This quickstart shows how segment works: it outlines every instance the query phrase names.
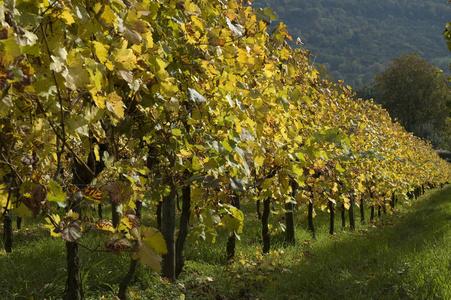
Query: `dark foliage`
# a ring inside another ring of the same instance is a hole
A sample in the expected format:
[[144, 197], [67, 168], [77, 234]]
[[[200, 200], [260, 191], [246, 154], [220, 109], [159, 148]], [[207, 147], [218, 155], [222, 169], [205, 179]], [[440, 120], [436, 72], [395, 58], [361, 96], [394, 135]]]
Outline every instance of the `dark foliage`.
[[377, 72], [382, 72], [391, 59], [398, 57], [405, 53], [416, 52], [430, 63], [448, 73], [450, 58], [442, 33], [451, 13], [451, 8], [446, 1], [420, 0], [407, 1], [403, 0], [365, 0], [361, 1], [347, 0], [340, 1], [332, 0], [255, 0], [252, 6], [263, 7], [269, 5], [277, 14], [281, 22], [288, 25], [289, 32], [293, 37], [293, 43], [299, 36], [302, 40], [305, 48], [312, 51], [315, 62], [326, 66], [336, 80], [343, 79], [346, 84], [359, 88], [370, 83]]

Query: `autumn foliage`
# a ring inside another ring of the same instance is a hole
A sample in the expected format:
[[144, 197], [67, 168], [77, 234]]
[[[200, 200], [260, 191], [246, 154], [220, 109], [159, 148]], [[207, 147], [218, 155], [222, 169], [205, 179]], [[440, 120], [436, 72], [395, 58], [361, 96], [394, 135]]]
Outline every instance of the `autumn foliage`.
[[[51, 234], [73, 243], [82, 243], [84, 235], [95, 234], [105, 238], [105, 249], [113, 252], [130, 251], [132, 257], [159, 271], [161, 258], [168, 250], [162, 236], [157, 230], [143, 226], [136, 215], [138, 202], [146, 202], [150, 207], [190, 185], [193, 219], [191, 233], [214, 243], [217, 228], [225, 225], [233, 235], [243, 230], [243, 212], [230, 204], [233, 193], [239, 193], [245, 201], [270, 199], [282, 204], [293, 200], [300, 208], [311, 203], [315, 209], [327, 209], [328, 201], [348, 209], [352, 198], [363, 205], [386, 207], [394, 194], [402, 201], [409, 201], [407, 194], [417, 188], [435, 186], [449, 181], [451, 167], [433, 152], [430, 144], [417, 138], [392, 121], [387, 112], [371, 102], [354, 98], [349, 87], [324, 81], [309, 59], [309, 52], [301, 48], [291, 48], [285, 40], [292, 39], [282, 22], [268, 33], [268, 24], [277, 18], [270, 9], [255, 9], [243, 2], [207, 0], [109, 1], [50, 1], [32, 0], [0, 3], [0, 34], [1, 142], [0, 165], [2, 217], [11, 213], [24, 217], [46, 213]], [[117, 225], [107, 218], [100, 219], [93, 209], [98, 204], [114, 206], [120, 217]], [[299, 186], [292, 200], [292, 181]]]

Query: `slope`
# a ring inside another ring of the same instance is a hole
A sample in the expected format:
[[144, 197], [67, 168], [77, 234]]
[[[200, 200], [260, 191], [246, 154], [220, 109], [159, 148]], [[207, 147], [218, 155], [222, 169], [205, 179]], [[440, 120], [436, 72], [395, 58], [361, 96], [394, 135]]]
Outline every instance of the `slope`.
[[289, 30], [295, 41], [298, 36], [302, 39], [305, 48], [312, 51], [315, 62], [325, 65], [336, 80], [343, 79], [345, 83], [357, 88], [370, 83], [376, 72], [382, 72], [391, 59], [406, 53], [415, 52], [432, 64], [447, 72], [449, 68], [450, 57], [442, 33], [451, 13], [451, 7], [444, 1], [436, 0], [416, 1], [395, 0], [387, 1], [319, 0], [315, 1], [299, 0], [255, 0], [253, 5], [257, 7], [269, 6], [276, 12], [280, 21], [288, 25]]

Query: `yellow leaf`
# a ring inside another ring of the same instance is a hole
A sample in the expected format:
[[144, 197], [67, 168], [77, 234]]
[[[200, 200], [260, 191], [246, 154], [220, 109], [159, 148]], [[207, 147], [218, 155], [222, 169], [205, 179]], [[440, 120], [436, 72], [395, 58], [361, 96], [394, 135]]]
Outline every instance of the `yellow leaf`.
[[365, 187], [362, 185], [363, 184], [359, 182], [357, 186], [357, 188], [361, 193], [365, 193], [366, 191]]
[[70, 212], [67, 212], [66, 216], [72, 218], [74, 220], [80, 219], [79, 218], [79, 214], [75, 212], [74, 212], [71, 210], [68, 211]]
[[165, 82], [161, 82], [160, 87], [160, 93], [169, 97], [173, 96], [178, 90], [177, 86], [172, 83], [169, 81]]
[[[54, 231], [55, 227], [52, 222], [50, 218], [49, 217], [45, 218], [45, 219], [47, 223], [44, 227], [49, 229], [50, 231], [51, 236], [56, 237], [60, 237], [62, 236], [58, 233], [55, 233]], [[59, 224], [61, 220], [60, 216], [56, 214], [53, 214], [51, 217], [56, 224]]]
[[112, 71], [114, 68], [114, 67], [111, 61], [106, 61], [105, 66], [106, 66], [108, 70]]
[[108, 59], [109, 55], [109, 45], [106, 45], [97, 41], [93, 41], [94, 51], [97, 57], [101, 63], [105, 63]]
[[192, 152], [190, 151], [184, 150], [186, 149], [181, 149], [180, 152], [180, 156], [183, 158], [187, 158], [192, 156]]
[[140, 45], [134, 44], [136, 45], [132, 45], [131, 48], [134, 52], [138, 54], [138, 55], [143, 53], [143, 46], [141, 43]]
[[188, 0], [186, 0], [184, 6], [186, 11], [192, 13], [199, 13], [199, 9], [192, 1]]
[[99, 108], [104, 109], [106, 106], [106, 97], [101, 95], [93, 94], [91, 94], [92, 97], [95, 103]]
[[141, 35], [145, 40], [146, 42], [147, 40], [147, 48], [153, 48], [154, 44], [153, 41], [152, 32], [150, 31], [147, 32]]
[[264, 157], [260, 155], [256, 155], [258, 156], [254, 157], [254, 161], [257, 165], [262, 166], [263, 166], [264, 161]]
[[161, 269], [161, 262], [162, 260], [158, 253], [163, 254], [168, 253], [166, 243], [161, 233], [155, 229], [149, 227], [141, 226], [140, 231], [140, 236], [141, 240], [137, 242], [139, 250], [132, 255], [132, 259], [141, 259], [142, 264], [147, 265], [159, 273]]
[[121, 97], [115, 93], [117, 92], [113, 92], [109, 94], [108, 93], [106, 100], [106, 106], [108, 110], [116, 114], [118, 117], [123, 118], [124, 116], [124, 106], [123, 108], [124, 103], [122, 101], [122, 97]]
[[334, 181], [332, 190], [334, 193], [338, 192], [338, 184], [335, 182]]
[[269, 189], [267, 188], [271, 187], [272, 183], [272, 180], [267, 178], [266, 178], [262, 184], [260, 186], [261, 189]]
[[75, 21], [71, 13], [71, 11], [68, 7], [64, 7], [64, 8], [62, 12], [59, 17], [65, 24], [70, 25], [74, 23], [75, 23]]
[[345, 209], [347, 209], [347, 211], [350, 207], [350, 199], [344, 196], [342, 196], [343, 202]]
[[151, 68], [154, 73], [161, 81], [165, 81], [166, 79], [169, 75], [167, 71], [166, 72], [166, 68], [169, 64], [169, 63], [165, 61], [158, 56], [153, 56], [149, 57], [149, 63]]
[[139, 251], [134, 253], [133, 252], [132, 259], [140, 259], [142, 264], [150, 267], [154, 270], [159, 273], [161, 270], [161, 264], [162, 260], [161, 258], [147, 243], [143, 242], [138, 242], [138, 245], [140, 245]]
[[338, 172], [342, 173], [346, 171], [345, 170], [338, 162], [335, 166], [335, 168]]
[[198, 27], [199, 32], [200, 31], [203, 31], [204, 27], [203, 29], [203, 24], [202, 19], [196, 16], [196, 15], [192, 15], [194, 16], [191, 16], [191, 20], [196, 27]]
[[303, 168], [301, 167], [297, 164], [293, 164], [292, 166], [293, 170], [294, 173], [299, 176], [303, 176], [304, 172]]
[[114, 232], [115, 232], [115, 229], [110, 221], [104, 220], [100, 220], [95, 223], [94, 228], [107, 231]]
[[153, 228], [149, 227], [141, 226], [141, 234], [142, 240], [148, 244], [148, 246], [155, 250], [157, 253], [161, 254], [165, 254], [168, 252], [167, 248], [166, 243], [163, 236], [160, 232]]
[[[89, 186], [84, 189], [83, 197], [89, 200], [98, 204], [99, 204], [103, 203], [101, 201], [103, 196], [103, 192], [91, 186]], [[99, 157], [100, 159], [100, 156]]]
[[[2, 209], [7, 205], [8, 201], [8, 192], [7, 187], [5, 184], [1, 184], [0, 187], [0, 208]], [[7, 209], [10, 209], [11, 207], [11, 201], [10, 201], [8, 206]]]
[[107, 24], [108, 25], [113, 25], [115, 28], [117, 24], [117, 18], [114, 12], [111, 8], [112, 7], [105, 5], [100, 4], [102, 3], [96, 3], [94, 7], [94, 11], [96, 14], [100, 14], [100, 20]]
[[118, 49], [114, 54], [114, 61], [116, 65], [120, 68], [122, 68], [128, 70], [132, 70], [137, 67], [137, 59], [132, 49], [130, 49], [126, 48], [127, 43], [123, 43], [123, 47]]
[[94, 152], [96, 161], [100, 161], [100, 155], [99, 150], [100, 148], [98, 144], [95, 144], [94, 148]]
[[97, 97], [98, 92], [103, 90], [102, 89], [103, 79], [103, 74], [99, 70], [95, 70], [95, 73], [92, 69], [88, 69], [90, 85], [89, 83], [88, 88], [90, 92], [92, 97], [96, 103], [98, 107], [104, 109], [105, 107], [104, 101], [102, 104], [103, 99], [99, 99], [99, 101], [96, 101], [95, 97]]
[[249, 61], [249, 57], [248, 53], [244, 50], [237, 48], [238, 56], [236, 59], [239, 63], [244, 64], [248, 62]]

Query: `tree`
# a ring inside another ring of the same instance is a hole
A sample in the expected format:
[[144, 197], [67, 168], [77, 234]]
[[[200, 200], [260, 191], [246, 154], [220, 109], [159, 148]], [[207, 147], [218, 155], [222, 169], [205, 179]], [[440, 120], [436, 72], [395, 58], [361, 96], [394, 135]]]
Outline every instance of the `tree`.
[[439, 146], [442, 142], [443, 138], [441, 132], [447, 117], [447, 113], [445, 109], [446, 102], [450, 97], [450, 93], [446, 79], [439, 70], [414, 53], [410, 53], [394, 59], [384, 72], [377, 74], [374, 79], [374, 85], [377, 92], [375, 98], [376, 102], [380, 103], [389, 113], [392, 118], [397, 120], [407, 131], [412, 132], [419, 137], [431, 141], [435, 147]]

